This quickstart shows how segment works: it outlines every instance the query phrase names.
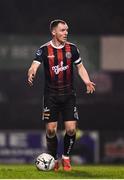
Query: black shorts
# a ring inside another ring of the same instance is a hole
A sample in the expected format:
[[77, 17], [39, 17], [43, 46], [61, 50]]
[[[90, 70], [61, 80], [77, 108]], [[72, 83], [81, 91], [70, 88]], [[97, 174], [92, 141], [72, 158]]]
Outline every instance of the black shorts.
[[65, 95], [57, 96], [53, 96], [47, 95], [49, 96], [44, 96], [43, 114], [42, 119], [46, 121], [47, 122], [54, 122], [58, 121], [60, 114], [61, 114], [63, 121], [76, 120], [77, 122], [78, 118], [78, 113], [76, 103], [76, 96], [74, 95]]

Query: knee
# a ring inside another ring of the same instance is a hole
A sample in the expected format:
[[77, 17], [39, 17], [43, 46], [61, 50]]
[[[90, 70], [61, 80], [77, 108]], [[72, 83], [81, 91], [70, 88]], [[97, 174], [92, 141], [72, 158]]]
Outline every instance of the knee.
[[50, 138], [54, 137], [56, 134], [56, 130], [54, 129], [47, 129], [46, 132], [47, 136]]
[[70, 136], [72, 136], [76, 134], [76, 129], [69, 129], [65, 132]]

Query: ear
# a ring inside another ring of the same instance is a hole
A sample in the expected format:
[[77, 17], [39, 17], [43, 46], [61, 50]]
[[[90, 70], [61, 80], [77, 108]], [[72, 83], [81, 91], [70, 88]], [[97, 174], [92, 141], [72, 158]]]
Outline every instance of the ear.
[[53, 37], [55, 34], [55, 29], [53, 29], [51, 33], [52, 33]]

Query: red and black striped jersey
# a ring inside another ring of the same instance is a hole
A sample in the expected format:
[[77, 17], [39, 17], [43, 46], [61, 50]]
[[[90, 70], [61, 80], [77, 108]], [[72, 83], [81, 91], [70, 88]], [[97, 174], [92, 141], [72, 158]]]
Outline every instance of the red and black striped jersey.
[[35, 54], [34, 62], [41, 63], [43, 62], [44, 66], [45, 78], [45, 93], [49, 93], [55, 95], [70, 94], [74, 92], [73, 77], [73, 64], [77, 65], [77, 64], [81, 63], [81, 58], [79, 52], [79, 51], [75, 45], [69, 42], [66, 42], [63, 46], [55, 47], [52, 42], [53, 41], [49, 41], [49, 42], [43, 45], [39, 48]]

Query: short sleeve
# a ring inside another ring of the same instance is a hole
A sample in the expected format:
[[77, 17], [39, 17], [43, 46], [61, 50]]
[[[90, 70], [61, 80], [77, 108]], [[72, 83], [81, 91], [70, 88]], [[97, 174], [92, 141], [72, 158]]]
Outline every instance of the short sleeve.
[[75, 46], [74, 45], [72, 49], [73, 55], [73, 61], [75, 65], [80, 64], [82, 61], [80, 55], [79, 49]]
[[38, 61], [38, 62], [42, 63], [43, 57], [43, 52], [42, 48], [39, 48], [36, 52], [34, 57], [34, 61]]

